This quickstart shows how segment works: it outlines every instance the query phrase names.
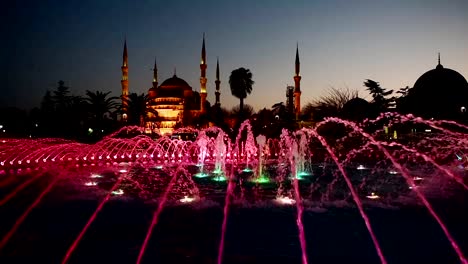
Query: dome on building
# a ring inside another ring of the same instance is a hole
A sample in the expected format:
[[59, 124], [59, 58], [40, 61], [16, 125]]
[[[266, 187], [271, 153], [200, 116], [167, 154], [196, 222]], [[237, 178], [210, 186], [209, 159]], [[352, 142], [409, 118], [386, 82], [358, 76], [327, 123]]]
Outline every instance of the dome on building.
[[362, 98], [356, 97], [351, 99], [343, 105], [342, 114], [343, 118], [354, 121], [361, 121], [368, 117], [369, 117], [374, 114], [375, 110], [369, 102]]
[[174, 88], [179, 89], [183, 89], [183, 90], [187, 89], [191, 90], [192, 89], [188, 83], [184, 80], [180, 78], [178, 78], [174, 73], [174, 76], [170, 78], [165, 80], [160, 86], [160, 88], [166, 89], [170, 89]]
[[436, 68], [428, 71], [418, 78], [413, 87], [414, 90], [420, 90], [424, 89], [426, 93], [427, 92], [439, 92], [443, 91], [445, 93], [449, 92], [460, 93], [468, 93], [468, 83], [464, 77], [459, 73], [451, 69], [445, 68], [439, 63]]
[[155, 98], [157, 95], [157, 89], [153, 87], [151, 87], [148, 91], [148, 97], [151, 98]]
[[439, 59], [439, 63], [436, 68], [428, 71], [418, 78], [413, 87], [408, 91], [408, 95], [402, 99], [399, 108], [404, 112], [408, 112], [420, 116], [428, 118], [451, 119], [460, 119], [460, 108], [468, 106], [468, 82], [461, 74], [454, 70], [446, 68], [441, 65]]

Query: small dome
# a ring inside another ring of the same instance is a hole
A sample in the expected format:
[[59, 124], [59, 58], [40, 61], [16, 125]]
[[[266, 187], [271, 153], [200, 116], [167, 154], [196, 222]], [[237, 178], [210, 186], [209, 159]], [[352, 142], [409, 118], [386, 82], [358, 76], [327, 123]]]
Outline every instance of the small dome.
[[151, 98], [155, 98], [157, 95], [157, 89], [156, 89], [153, 87], [151, 87], [148, 91], [148, 97]]
[[174, 76], [170, 78], [165, 80], [160, 86], [160, 88], [167, 89], [175, 88], [178, 89], [192, 89], [188, 83], [184, 80], [180, 78], [178, 78], [175, 74]]

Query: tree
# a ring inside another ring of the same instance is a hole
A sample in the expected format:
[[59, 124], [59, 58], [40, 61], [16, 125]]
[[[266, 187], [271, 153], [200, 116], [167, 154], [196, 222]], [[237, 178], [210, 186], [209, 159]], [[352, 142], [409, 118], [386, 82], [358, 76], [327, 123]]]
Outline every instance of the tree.
[[364, 86], [368, 88], [367, 89], [373, 98], [372, 104], [376, 107], [377, 112], [382, 112], [387, 111], [391, 106], [392, 108], [395, 104], [395, 98], [393, 97], [388, 98], [393, 92], [393, 90], [388, 90], [384, 88], [380, 87], [380, 85], [378, 82], [368, 79], [364, 82]]
[[322, 120], [327, 117], [337, 117], [341, 115], [344, 105], [349, 101], [354, 98], [358, 98], [358, 92], [355, 90], [351, 90], [348, 88], [343, 89], [339, 89], [332, 87], [328, 90], [328, 93], [309, 103], [304, 106], [302, 113], [304, 119], [308, 120], [312, 119], [312, 120], [317, 122]]
[[241, 68], [232, 71], [229, 80], [230, 87], [232, 95], [240, 99], [239, 110], [240, 117], [242, 120], [243, 116], [244, 104], [244, 100], [252, 91], [252, 87], [254, 83], [252, 79], [252, 74], [249, 69]]
[[143, 93], [139, 95], [136, 93], [131, 93], [128, 97], [128, 103], [127, 101], [128, 109], [128, 125], [135, 125], [144, 126], [144, 123], [148, 120], [150, 112], [157, 117], [158, 115], [157, 111], [152, 108], [149, 103], [150, 99], [148, 96]]
[[241, 116], [245, 118], [248, 118], [254, 114], [254, 110], [253, 107], [247, 104], [245, 106], [244, 104], [242, 111], [240, 105], [234, 106], [231, 110], [232, 115], [235, 116]]
[[108, 97], [111, 92], [110, 91], [105, 93], [99, 91], [93, 92], [87, 89], [85, 101], [86, 105], [92, 125], [96, 127], [98, 131], [104, 128], [106, 122], [104, 122], [109, 120], [112, 113], [118, 109], [119, 103], [115, 101], [120, 98], [114, 96]]
[[88, 106], [88, 110], [91, 117], [97, 121], [102, 121], [106, 115], [110, 114], [118, 108], [119, 104], [116, 100], [120, 99], [114, 96], [108, 97], [111, 92], [110, 91], [105, 93], [99, 91], [93, 92], [87, 89], [86, 94], [87, 98], [85, 100]]

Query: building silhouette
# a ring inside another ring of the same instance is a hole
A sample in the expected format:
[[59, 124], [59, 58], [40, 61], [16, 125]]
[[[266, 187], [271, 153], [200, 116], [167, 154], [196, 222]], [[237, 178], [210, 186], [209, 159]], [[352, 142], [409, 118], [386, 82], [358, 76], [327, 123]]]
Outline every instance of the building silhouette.
[[412, 88], [408, 90], [408, 94], [401, 99], [397, 107], [400, 112], [409, 113], [426, 118], [460, 120], [466, 120], [466, 107], [468, 107], [468, 85], [467, 81], [461, 74], [454, 70], [443, 67], [440, 61], [440, 53], [438, 63], [434, 69], [428, 71], [419, 77]]

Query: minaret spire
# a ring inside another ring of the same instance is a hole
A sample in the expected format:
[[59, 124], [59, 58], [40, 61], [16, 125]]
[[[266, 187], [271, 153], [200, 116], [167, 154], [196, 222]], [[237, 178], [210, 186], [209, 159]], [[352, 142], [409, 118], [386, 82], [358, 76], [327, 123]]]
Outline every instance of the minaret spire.
[[295, 75], [298, 76], [300, 75], [300, 62], [299, 57], [298, 44], [297, 42], [296, 51], [295, 66]]
[[122, 121], [126, 122], [128, 113], [127, 114], [128, 106], [128, 96], [129, 92], [128, 83], [128, 57], [127, 48], [126, 37], [124, 43], [123, 58], [123, 62], [121, 67], [122, 75], [121, 83], [122, 93], [121, 97], [122, 103], [122, 108], [123, 112], [122, 117]]
[[301, 79], [300, 72], [300, 64], [298, 46], [298, 42], [296, 48], [295, 68], [295, 74], [293, 78], [295, 83], [294, 90], [294, 111], [296, 120], [298, 120], [300, 115], [301, 108], [300, 101], [301, 94], [300, 83]]
[[157, 63], [157, 59], [155, 56], [155, 59], [153, 71], [153, 88], [157, 89], [158, 83], [158, 74]]
[[203, 41], [202, 45], [201, 60], [201, 64], [205, 64], [206, 62], [206, 57], [205, 42], [205, 33], [203, 33]]
[[124, 44], [123, 59], [123, 66], [126, 67], [127, 67], [128, 59], [127, 46], [126, 39], [125, 37]]
[[200, 99], [201, 97], [200, 104], [200, 110], [202, 113], [206, 112], [205, 106], [206, 104], [206, 99], [207, 95], [206, 86], [207, 81], [206, 74], [207, 65], [206, 62], [205, 38], [205, 33], [203, 33], [203, 38], [201, 56], [200, 71], [201, 69], [200, 84]]
[[438, 66], [437, 64], [436, 69], [441, 69], [444, 67], [441, 65], [440, 52], [438, 52]]
[[215, 104], [219, 106], [220, 104], [220, 88], [219, 65], [219, 58], [217, 57], [216, 75], [215, 86], [216, 84], [216, 89], [215, 94], [216, 102]]

